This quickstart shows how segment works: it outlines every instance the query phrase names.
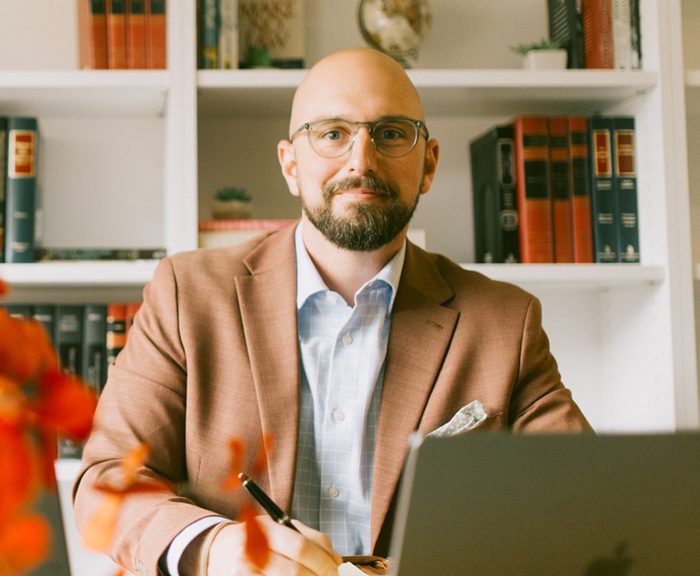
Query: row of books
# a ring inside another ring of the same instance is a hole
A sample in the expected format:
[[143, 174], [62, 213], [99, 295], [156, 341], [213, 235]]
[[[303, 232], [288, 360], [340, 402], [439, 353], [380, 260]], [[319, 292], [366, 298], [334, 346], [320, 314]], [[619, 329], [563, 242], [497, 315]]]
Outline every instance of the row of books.
[[635, 118], [626, 116], [605, 117], [601, 116], [518, 116], [510, 123], [496, 126], [470, 142], [476, 263], [640, 263], [637, 191]]
[[77, 0], [78, 6], [79, 63], [80, 69], [166, 69], [166, 0]]
[[305, 25], [303, 0], [286, 0], [282, 2], [271, 2], [267, 0], [197, 0], [198, 68], [203, 69], [228, 69], [265, 67], [288, 68], [303, 68], [305, 63]]
[[568, 68], [611, 69], [638, 69], [642, 67], [642, 55], [639, 0], [548, 0], [548, 19], [550, 39], [566, 47], [568, 54]]
[[[53, 343], [62, 368], [81, 377], [99, 396], [107, 380], [107, 369], [124, 346], [135, 315], [142, 304], [138, 301], [104, 304], [8, 304], [4, 306], [10, 315], [27, 319], [33, 319], [42, 324]], [[80, 458], [82, 449], [81, 445], [62, 439], [59, 444], [59, 457], [68, 458]]]

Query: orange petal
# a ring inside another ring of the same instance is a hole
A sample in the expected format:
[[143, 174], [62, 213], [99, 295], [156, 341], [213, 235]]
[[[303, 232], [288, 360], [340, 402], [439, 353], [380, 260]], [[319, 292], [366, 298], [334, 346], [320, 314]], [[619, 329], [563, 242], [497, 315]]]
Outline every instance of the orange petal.
[[4, 524], [0, 526], [0, 576], [13, 575], [23, 573], [44, 561], [48, 556], [50, 545], [51, 531], [48, 523], [41, 515], [33, 514], [29, 515], [16, 516]]
[[145, 443], [141, 443], [139, 446], [127, 453], [123, 460], [122, 465], [126, 486], [132, 484], [135, 480], [139, 469], [144, 466], [150, 453], [150, 449], [149, 445]]
[[245, 522], [246, 530], [245, 552], [251, 562], [260, 569], [264, 568], [269, 561], [270, 553], [267, 537], [260, 527], [254, 511], [251, 507], [246, 506], [242, 512], [242, 516]]
[[263, 475], [267, 468], [267, 457], [272, 451], [272, 446], [273, 442], [272, 435], [268, 433], [264, 435], [259, 449], [257, 458], [252, 468], [252, 474], [256, 477]]
[[87, 438], [92, 427], [93, 418], [97, 403], [97, 398], [94, 392], [86, 386], [75, 376], [66, 372], [56, 371], [51, 371], [44, 374], [41, 379], [39, 400], [35, 412], [37, 417], [36, 424], [42, 428], [76, 440], [83, 440]]
[[83, 533], [83, 541], [87, 547], [99, 551], [105, 552], [111, 544], [115, 530], [119, 511], [123, 498], [122, 494], [107, 494], [103, 500], [98, 510], [90, 520]]
[[1, 279], [0, 280], [0, 295], [8, 295], [10, 292], [10, 288], [9, 284], [8, 284]]
[[0, 525], [8, 517], [13, 514], [21, 507], [27, 504], [35, 494], [38, 487], [37, 477], [36, 454], [33, 446], [19, 428], [0, 423]]
[[4, 311], [0, 316], [0, 372], [23, 383], [33, 380], [46, 370], [53, 369], [58, 365], [55, 351], [42, 325], [35, 321], [10, 317]]
[[225, 478], [222, 486], [224, 490], [231, 491], [238, 489], [241, 485], [241, 480], [237, 477], [242, 471], [243, 456], [245, 451], [245, 445], [241, 439], [230, 439], [229, 446], [231, 458], [230, 459], [230, 474]]

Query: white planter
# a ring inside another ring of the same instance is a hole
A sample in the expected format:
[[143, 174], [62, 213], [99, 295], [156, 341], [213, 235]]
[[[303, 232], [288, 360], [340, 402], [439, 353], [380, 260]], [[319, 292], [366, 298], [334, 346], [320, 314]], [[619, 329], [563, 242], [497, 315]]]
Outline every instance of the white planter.
[[567, 51], [564, 49], [554, 49], [550, 50], [532, 50], [525, 55], [523, 61], [523, 67], [527, 69], [566, 69], [567, 63]]

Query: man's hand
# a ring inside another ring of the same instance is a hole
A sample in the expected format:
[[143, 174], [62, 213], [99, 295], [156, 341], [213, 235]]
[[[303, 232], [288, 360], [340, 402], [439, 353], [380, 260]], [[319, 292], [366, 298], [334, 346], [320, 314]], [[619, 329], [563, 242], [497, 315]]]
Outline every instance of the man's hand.
[[325, 576], [337, 576], [342, 559], [333, 549], [328, 537], [295, 521], [295, 525], [301, 534], [275, 522], [267, 516], [258, 516], [256, 520], [268, 539], [270, 554], [268, 564], [260, 571], [248, 558], [245, 551], [245, 524], [241, 523], [224, 527], [213, 540], [209, 554], [207, 574], [201, 576], [240, 576], [256, 574], [274, 575]]

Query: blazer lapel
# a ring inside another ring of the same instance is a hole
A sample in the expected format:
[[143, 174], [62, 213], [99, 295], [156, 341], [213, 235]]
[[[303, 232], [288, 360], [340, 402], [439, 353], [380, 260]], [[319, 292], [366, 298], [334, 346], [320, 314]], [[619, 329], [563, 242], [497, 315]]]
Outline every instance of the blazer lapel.
[[393, 308], [378, 427], [373, 475], [371, 527], [372, 543], [374, 547], [387, 514], [402, 471], [410, 434], [417, 429], [424, 409], [450, 343], [459, 312], [440, 305], [454, 294], [428, 256], [409, 244], [400, 285]]
[[287, 511], [291, 508], [297, 452], [299, 412], [299, 384], [300, 380], [296, 304], [296, 261], [294, 249], [294, 225], [269, 238], [248, 256], [245, 262], [251, 272], [251, 276], [236, 278], [241, 315], [258, 402], [263, 433], [272, 439], [273, 458], [268, 457], [268, 477], [271, 496]]

